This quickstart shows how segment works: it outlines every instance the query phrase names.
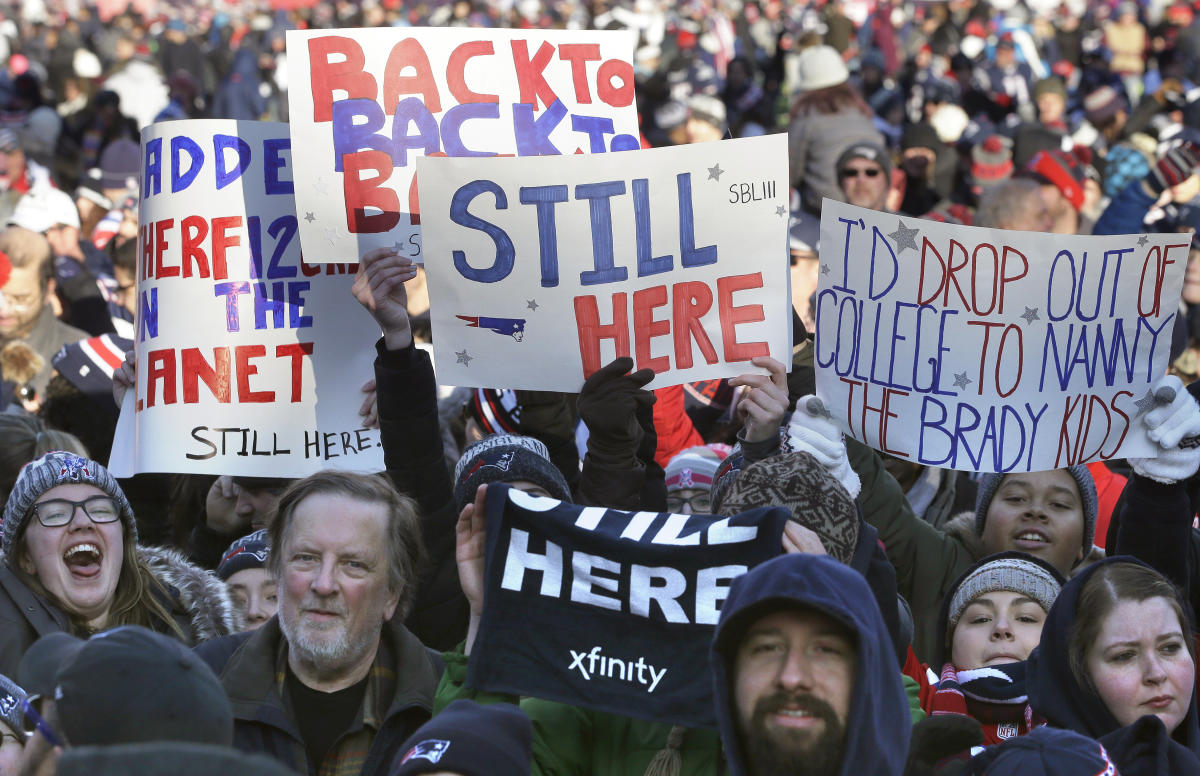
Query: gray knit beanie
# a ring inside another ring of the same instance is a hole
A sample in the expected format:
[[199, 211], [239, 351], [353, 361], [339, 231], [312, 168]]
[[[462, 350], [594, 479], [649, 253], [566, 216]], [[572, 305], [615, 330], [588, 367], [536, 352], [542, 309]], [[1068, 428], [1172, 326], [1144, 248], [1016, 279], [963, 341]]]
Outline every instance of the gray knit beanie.
[[[1078, 488], [1083, 515], [1083, 531], [1082, 544], [1085, 556], [1092, 551], [1098, 508], [1098, 497], [1093, 478], [1085, 465], [1073, 465], [1063, 469], [1072, 476]], [[978, 484], [975, 528], [978, 535], [982, 536], [990, 504], [999, 486], [1006, 475], [998, 473], [989, 473], [981, 476]]]
[[948, 613], [947, 627], [953, 630], [968, 605], [977, 598], [990, 592], [1007, 591], [1022, 594], [1035, 601], [1047, 612], [1061, 590], [1061, 581], [1045, 567], [1032, 559], [1028, 559], [1006, 556], [980, 565], [956, 587], [952, 595]]
[[60, 485], [83, 484], [95, 486], [112, 498], [118, 507], [123, 528], [136, 542], [137, 534], [133, 512], [128, 500], [116, 480], [105, 467], [94, 461], [65, 451], [52, 451], [26, 464], [21, 471], [5, 506], [3, 524], [0, 534], [0, 556], [8, 557], [15, 540], [32, 517], [32, 506], [47, 491]]
[[529, 481], [545, 489], [552, 497], [570, 503], [572, 496], [564, 476], [550, 460], [550, 454], [544, 443], [533, 437], [510, 434], [497, 434], [485, 438], [466, 448], [455, 467], [453, 495], [459, 512], [467, 504], [473, 501], [479, 485], [497, 482]]

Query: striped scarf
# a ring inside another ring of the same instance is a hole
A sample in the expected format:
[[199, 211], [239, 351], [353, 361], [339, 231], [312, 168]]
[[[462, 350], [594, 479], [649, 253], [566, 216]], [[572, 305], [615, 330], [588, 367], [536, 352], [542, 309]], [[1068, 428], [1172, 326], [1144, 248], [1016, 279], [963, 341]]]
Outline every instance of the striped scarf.
[[1021, 662], [960, 671], [950, 663], [945, 664], [931, 703], [930, 715], [947, 714], [958, 714], [972, 717], [981, 723], [985, 745], [999, 744], [1010, 738], [1028, 733], [1031, 729], [1045, 724], [1045, 720], [1034, 716], [1026, 692], [1026, 662]]

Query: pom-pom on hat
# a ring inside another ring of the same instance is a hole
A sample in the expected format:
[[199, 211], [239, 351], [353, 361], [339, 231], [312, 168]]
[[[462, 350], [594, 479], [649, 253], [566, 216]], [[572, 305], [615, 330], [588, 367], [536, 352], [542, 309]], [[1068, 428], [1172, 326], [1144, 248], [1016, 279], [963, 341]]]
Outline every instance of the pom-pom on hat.
[[1014, 170], [1012, 154], [1012, 141], [1000, 134], [992, 134], [985, 138], [971, 149], [971, 166], [970, 171], [972, 182], [982, 188], [987, 188], [1011, 177]]

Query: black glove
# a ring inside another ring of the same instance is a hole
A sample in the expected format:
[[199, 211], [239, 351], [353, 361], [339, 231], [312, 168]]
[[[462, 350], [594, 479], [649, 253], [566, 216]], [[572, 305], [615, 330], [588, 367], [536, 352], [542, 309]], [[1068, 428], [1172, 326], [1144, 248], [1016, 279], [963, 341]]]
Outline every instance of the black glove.
[[653, 392], [643, 389], [655, 376], [649, 368], [630, 373], [634, 363], [630, 357], [619, 357], [590, 376], [582, 387], [577, 404], [579, 415], [589, 429], [588, 454], [594, 453], [608, 457], [614, 456], [635, 461], [644, 433], [639, 417], [639, 410], [644, 420], [656, 399]]
[[[953, 773], [961, 773], [972, 747], [983, 745], [984, 737], [980, 723], [972, 717], [956, 714], [946, 714], [926, 718], [913, 727], [908, 758], [904, 772], [905, 776], [946, 776]], [[962, 754], [962, 760], [946, 763], [942, 761]]]

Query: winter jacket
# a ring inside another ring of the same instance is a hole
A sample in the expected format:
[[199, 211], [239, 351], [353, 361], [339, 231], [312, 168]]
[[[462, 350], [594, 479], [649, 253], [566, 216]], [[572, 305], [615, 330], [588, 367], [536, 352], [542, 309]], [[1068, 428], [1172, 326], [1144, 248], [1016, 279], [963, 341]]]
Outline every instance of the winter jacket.
[[1077, 681], [1070, 665], [1069, 644], [1075, 625], [1079, 596], [1090, 577], [1102, 566], [1112, 563], [1141, 563], [1135, 559], [1125, 556], [1102, 560], [1075, 575], [1065, 586], [1052, 607], [1044, 624], [1040, 641], [1029, 659], [1029, 696], [1034, 712], [1046, 718], [1050, 724], [1096, 738], [1105, 744], [1122, 774], [1134, 773], [1161, 776], [1193, 776], [1200, 773], [1200, 726], [1194, 685], [1188, 714], [1170, 737], [1156, 734], [1151, 723], [1149, 728], [1142, 727], [1144, 720], [1123, 729], [1093, 689], [1083, 686]]
[[795, 604], [819, 610], [846, 626], [857, 639], [855, 678], [845, 730], [844, 754], [839, 776], [895, 776], [902, 774], [908, 750], [911, 724], [904, 687], [887, 631], [872, 594], [862, 576], [827, 556], [787, 555], [766, 562], [734, 580], [723, 605], [710, 654], [719, 727], [732, 776], [746, 775], [746, 758], [736, 720], [738, 716], [732, 695], [733, 663], [741, 637], [747, 627], [769, 611]]
[[419, 579], [417, 598], [406, 622], [407, 627], [425, 644], [435, 649], [449, 649], [466, 635], [469, 608], [459, 585], [455, 555], [455, 528], [458, 516], [454, 506], [452, 482], [444, 460], [444, 448], [438, 420], [436, 381], [428, 353], [414, 346], [395, 351], [386, 350], [381, 338], [376, 345], [375, 375], [381, 439], [386, 469], [398, 489], [416, 499], [420, 508], [422, 539], [426, 553], [426, 566]]
[[[259, 628], [201, 644], [195, 651], [219, 677], [230, 700], [234, 718], [234, 747], [244, 752], [264, 754], [301, 773], [317, 774], [317, 764], [308, 763], [305, 747], [286, 694], [287, 646], [276, 616]], [[361, 772], [365, 776], [387, 774], [400, 746], [431, 716], [434, 694], [443, 666], [440, 656], [427, 648], [400, 623], [393, 620], [385, 624], [365, 695], [364, 706], [346, 736], [360, 735], [364, 729], [373, 730]], [[374, 698], [374, 707], [366, 705]]]
[[[235, 632], [240, 625], [240, 618], [233, 606], [225, 585], [211, 573], [189, 563], [176, 551], [164, 548], [139, 548], [140, 555], [167, 592], [159, 599], [184, 634], [190, 646]], [[30, 588], [5, 564], [0, 563], [0, 674], [15, 677], [22, 654], [41, 636], [51, 633], [71, 630], [71, 624], [65, 612]], [[163, 626], [158, 629], [171, 636], [175, 633]]]
[[822, 198], [826, 197], [840, 201], [844, 199], [834, 167], [842, 152], [853, 144], [862, 142], [885, 146], [884, 138], [875, 127], [871, 118], [851, 107], [834, 114], [810, 113], [799, 115], [793, 118], [788, 128], [789, 139], [790, 181], [792, 186], [801, 192], [804, 207], [814, 213], [820, 212]]

